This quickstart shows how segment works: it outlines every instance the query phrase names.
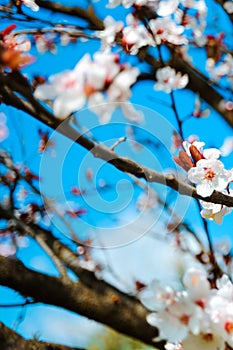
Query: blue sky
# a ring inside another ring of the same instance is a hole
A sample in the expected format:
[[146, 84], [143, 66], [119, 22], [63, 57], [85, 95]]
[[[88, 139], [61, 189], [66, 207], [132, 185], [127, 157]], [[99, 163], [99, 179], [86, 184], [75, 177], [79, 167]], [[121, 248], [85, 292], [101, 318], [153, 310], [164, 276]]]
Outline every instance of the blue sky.
[[[12, 153], [17, 162], [25, 162], [35, 172], [40, 171], [42, 192], [61, 201], [76, 201], [78, 206], [87, 208], [87, 214], [72, 223], [73, 227], [80, 233], [80, 238], [85, 239], [89, 233], [94, 237], [96, 246], [101, 244], [95, 240], [99, 237], [113, 247], [107, 251], [108, 257], [119, 275], [123, 273], [126, 263], [129, 268], [125, 273], [125, 278], [131, 282], [142, 274], [146, 280], [150, 280], [154, 274], [162, 275], [164, 270], [168, 271], [173, 260], [168, 260], [164, 245], [158, 239], [152, 240], [153, 235], [149, 229], [155, 223], [155, 233], [164, 229], [158, 218], [164, 219], [161, 210], [156, 215], [153, 211], [151, 216], [139, 218], [143, 224], [148, 225], [148, 236], [138, 240], [140, 236], [133, 224], [139, 214], [135, 208], [135, 202], [142, 190], [133, 186], [132, 179], [111, 166], [93, 157], [80, 147], [56, 133], [52, 137], [56, 144], [54, 148], [56, 157], [49, 151], [42, 156], [37, 153], [39, 139], [38, 128], [42, 127], [44, 131], [49, 129], [22, 113], [1, 104], [0, 111], [8, 116], [7, 124], [10, 130], [10, 137], [0, 146]], [[144, 111], [145, 120], [143, 124], [135, 128], [138, 139], [147, 139], [154, 141], [139, 152], [134, 150], [129, 143], [120, 144], [116, 151], [121, 155], [131, 157], [143, 164], [160, 171], [172, 168], [173, 164], [170, 152], [172, 131], [176, 126], [175, 115], [169, 106], [170, 96], [162, 92], [154, 93], [152, 81], [142, 81], [134, 87], [131, 101]], [[41, 339], [83, 346], [91, 331], [101, 330], [94, 322], [89, 323], [80, 317], [53, 307], [40, 305], [27, 307], [22, 321], [17, 330], [27, 338], [39, 333]], [[72, 69], [85, 52], [92, 53], [100, 47], [97, 39], [64, 47], [59, 46], [57, 55], [47, 53], [43, 55], [37, 54], [34, 47], [31, 52], [37, 56], [37, 61], [23, 71], [30, 77], [35, 73], [48, 76], [66, 69]], [[226, 137], [232, 135], [231, 127], [213, 110], [209, 118], [196, 120], [193, 118], [184, 124], [184, 137], [195, 134], [210, 147], [220, 147]], [[97, 117], [88, 111], [84, 110], [78, 113], [78, 120], [80, 124], [90, 129], [96, 138], [110, 146], [120, 137], [124, 136], [129, 125], [119, 111], [115, 114], [108, 125], [99, 125]], [[203, 228], [195, 205], [187, 198], [174, 195], [164, 187], [153, 185], [163, 199], [169, 195], [173, 205], [181, 217], [187, 209], [187, 220], [203, 238]], [[57, 274], [53, 264], [37, 245], [30, 240], [29, 247], [19, 249], [18, 255], [28, 267], [50, 274]], [[191, 91], [179, 91], [174, 93], [179, 114], [183, 119], [193, 111], [194, 95]], [[223, 225], [219, 226], [210, 221], [209, 225], [214, 241], [225, 238], [232, 240], [232, 215], [225, 216]], [[0, 308], [0, 320], [13, 327], [22, 308]], [[17, 293], [2, 287], [0, 291], [0, 303], [20, 302], [22, 299]], [[123, 15], [127, 11], [121, 8], [116, 10], [106, 10], [104, 5], [107, 1], [101, 1], [95, 5], [103, 19], [106, 12], [121, 20]], [[70, 192], [70, 188], [75, 185], [86, 190], [88, 194], [77, 200]], [[50, 20], [63, 22], [70, 21], [69, 17], [58, 15], [52, 17], [41, 10], [42, 15]], [[112, 189], [96, 193], [95, 188], [104, 181], [110, 185]], [[91, 182], [86, 179], [86, 171], [90, 167], [98, 177]], [[203, 66], [204, 53], [199, 51], [195, 56], [195, 64]], [[55, 219], [56, 234], [61, 236], [59, 230], [64, 231], [63, 223]], [[227, 169], [232, 167], [233, 154], [223, 160]], [[218, 5], [209, 0], [213, 9], [209, 12], [211, 16], [219, 9]], [[97, 249], [94, 254], [101, 262], [106, 258]], [[10, 24], [10, 20], [3, 20], [0, 25], [0, 30]], [[76, 331], [81, 325], [86, 337], [85, 339]], [[155, 141], [160, 143], [162, 148], [158, 153], [154, 145]], [[175, 270], [165, 278], [169, 281], [177, 274]], [[229, 43], [233, 33], [227, 27]], [[225, 24], [226, 17], [222, 15], [220, 23]], [[77, 4], [74, 0], [64, 3]], [[119, 237], [114, 227], [120, 230]], [[58, 337], [57, 328], [62, 329]], [[65, 236], [70, 236], [66, 229]], [[97, 235], [94, 228], [98, 227]], [[122, 248], [112, 248], [121, 245]], [[56, 173], [59, 168], [59, 177]]]

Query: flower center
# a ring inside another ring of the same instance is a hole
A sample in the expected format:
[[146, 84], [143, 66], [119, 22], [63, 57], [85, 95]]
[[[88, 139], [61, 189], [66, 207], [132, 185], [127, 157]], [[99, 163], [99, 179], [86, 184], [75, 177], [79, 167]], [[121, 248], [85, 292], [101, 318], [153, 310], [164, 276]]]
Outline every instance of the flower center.
[[158, 35], [160, 35], [164, 33], [164, 29], [160, 28], [159, 28], [156, 33]]
[[226, 322], [225, 325], [225, 329], [227, 333], [232, 334], [233, 334], [233, 322]]
[[87, 98], [91, 96], [95, 91], [96, 93], [96, 89], [91, 84], [87, 84], [87, 82], [84, 86], [84, 92]]
[[182, 324], [187, 325], [189, 324], [190, 316], [185, 314], [183, 314], [179, 319]]
[[214, 171], [210, 168], [206, 168], [205, 171], [205, 177], [206, 179], [211, 181], [212, 180], [214, 179], [215, 175]]

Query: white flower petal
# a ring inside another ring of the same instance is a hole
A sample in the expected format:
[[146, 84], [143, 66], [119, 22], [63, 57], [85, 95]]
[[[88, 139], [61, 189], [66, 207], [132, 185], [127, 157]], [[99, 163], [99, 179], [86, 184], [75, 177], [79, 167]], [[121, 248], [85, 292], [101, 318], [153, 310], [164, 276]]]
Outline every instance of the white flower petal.
[[60, 95], [55, 101], [53, 106], [54, 114], [60, 119], [64, 119], [72, 113], [78, 110], [84, 106], [86, 100], [84, 95], [80, 93], [74, 92], [70, 93], [68, 93]]
[[57, 92], [55, 90], [51, 85], [51, 84], [46, 83], [42, 85], [39, 85], [36, 89], [34, 93], [35, 98], [42, 100], [46, 100], [53, 99], [57, 96]]

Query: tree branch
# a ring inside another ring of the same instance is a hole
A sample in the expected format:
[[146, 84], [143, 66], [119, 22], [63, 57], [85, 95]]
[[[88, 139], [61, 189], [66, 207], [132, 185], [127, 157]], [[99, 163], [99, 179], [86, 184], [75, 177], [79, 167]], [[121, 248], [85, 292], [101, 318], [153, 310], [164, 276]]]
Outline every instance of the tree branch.
[[[197, 194], [195, 187], [189, 185], [176, 179], [174, 175], [172, 174], [165, 175], [142, 165], [126, 157], [122, 157], [102, 144], [99, 144], [85, 137], [71, 126], [68, 118], [62, 122], [62, 123], [58, 120], [47, 110], [35, 100], [33, 96], [31, 97], [30, 102], [24, 100], [11, 91], [9, 87], [4, 85], [0, 86], [0, 92], [2, 95], [5, 103], [20, 109], [49, 126], [53, 129], [67, 137], [83, 147], [92, 153], [94, 157], [99, 158], [113, 165], [118, 169], [124, 172], [129, 173], [139, 178], [143, 178], [149, 182], [153, 182], [165, 185], [184, 195], [199, 199], [208, 202], [225, 205], [228, 207], [233, 207], [233, 197], [224, 194], [220, 192], [214, 191], [212, 195], [208, 197], [203, 197]], [[29, 89], [26, 89], [25, 97], [27, 97]], [[21, 94], [24, 92], [23, 88], [21, 85]], [[11, 86], [15, 83], [11, 79]], [[36, 105], [34, 107], [34, 100]]]
[[174, 55], [171, 61], [171, 66], [184, 74], [188, 74], [189, 78], [189, 82], [186, 88], [188, 88], [196, 93], [199, 93], [200, 97], [204, 100], [221, 115], [230, 126], [233, 127], [233, 110], [226, 111], [221, 108], [221, 102], [225, 99], [209, 84], [207, 77], [197, 70], [194, 66], [180, 58], [178, 55]]
[[83, 350], [85, 349], [70, 347], [62, 345], [50, 343], [37, 341], [36, 339], [30, 340], [26, 340], [23, 338], [21, 336], [11, 329], [7, 327], [2, 323], [0, 321], [0, 338], [1, 350], [31, 350], [33, 349], [40, 350]]
[[58, 12], [64, 14], [65, 14], [79, 18], [83, 19], [88, 22], [91, 26], [91, 29], [100, 30], [104, 28], [103, 22], [97, 17], [92, 6], [91, 5], [86, 9], [84, 9], [80, 7], [75, 6], [69, 7], [70, 6], [65, 6], [59, 3], [43, 0], [36, 0], [37, 5], [41, 7], [42, 8], [50, 10], [54, 12]]
[[23, 263], [16, 259], [9, 259], [0, 255], [0, 284], [18, 291], [20, 294], [32, 297], [34, 301], [57, 306], [95, 320], [107, 325], [124, 334], [135, 338], [143, 342], [156, 347], [160, 349], [164, 349], [164, 342], [153, 343], [152, 339], [158, 335], [158, 330], [150, 325], [146, 322], [146, 316], [148, 312], [138, 301], [133, 298], [129, 298], [127, 303], [121, 296], [122, 293], [114, 293], [110, 287], [105, 289], [93, 289], [86, 286], [80, 281], [76, 283], [72, 282], [66, 283], [60, 279], [37, 272], [31, 270], [25, 267]]

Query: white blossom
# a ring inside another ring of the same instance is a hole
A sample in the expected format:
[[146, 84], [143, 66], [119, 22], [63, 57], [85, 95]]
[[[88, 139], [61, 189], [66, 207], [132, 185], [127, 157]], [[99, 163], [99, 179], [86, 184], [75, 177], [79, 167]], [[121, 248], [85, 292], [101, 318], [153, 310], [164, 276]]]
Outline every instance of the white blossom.
[[156, 311], [151, 313], [147, 316], [148, 323], [159, 329], [159, 338], [166, 339], [167, 343], [165, 347], [168, 350], [195, 350], [199, 349], [206, 350], [224, 350], [227, 342], [231, 347], [233, 344], [233, 286], [228, 276], [224, 275], [216, 281], [216, 287], [212, 289], [208, 280], [206, 271], [201, 267], [191, 267], [186, 270], [183, 279], [183, 286], [186, 290], [175, 290], [168, 287], [164, 287], [155, 281], [140, 293], [141, 300], [148, 309]]
[[231, 14], [233, 13], [233, 2], [231, 1], [228, 1], [224, 2], [223, 6], [228, 13]]
[[233, 150], [233, 136], [228, 136], [230, 137], [226, 137], [223, 144], [220, 148], [221, 154], [223, 157], [227, 157]]
[[198, 194], [204, 197], [210, 196], [214, 190], [222, 191], [228, 186], [229, 180], [231, 176], [231, 172], [224, 169], [224, 166], [222, 162], [216, 159], [202, 159], [197, 162], [196, 167], [191, 168], [188, 172], [188, 179], [192, 182], [197, 184], [196, 189]]
[[172, 43], [176, 45], [180, 45], [187, 44], [188, 42], [186, 37], [182, 35], [181, 35], [184, 31], [184, 27], [180, 25], [176, 25], [176, 23], [168, 17], [164, 17], [162, 18], [158, 18], [150, 20], [149, 23], [150, 28], [153, 33], [156, 45], [160, 45], [161, 43], [168, 42]]
[[39, 11], [40, 8], [39, 7], [35, 2], [34, 0], [21, 0], [23, 4], [31, 9], [31, 10], [35, 12]]
[[176, 71], [170, 67], [168, 66], [157, 70], [156, 75], [157, 81], [154, 86], [155, 91], [156, 90], [161, 90], [167, 93], [169, 93], [173, 90], [180, 89], [184, 88], [188, 83], [188, 75], [184, 73], [183, 77], [180, 72], [176, 73]]
[[[201, 210], [201, 216], [204, 218], [210, 219], [215, 221], [218, 224], [222, 224], [223, 217], [228, 214], [232, 211], [232, 208], [219, 204], [204, 202], [205, 201], [200, 201], [201, 204], [203, 208], [203, 210]], [[227, 190], [221, 192], [225, 193], [224, 194], [233, 196], [233, 192], [232, 190], [226, 191]]]
[[115, 21], [111, 16], [107, 16], [104, 20], [104, 25], [105, 29], [101, 31], [98, 31], [96, 34], [101, 40], [103, 47], [108, 47], [114, 44], [116, 35], [118, 33], [123, 29], [124, 25], [122, 21]]
[[101, 123], [104, 123], [109, 121], [114, 110], [119, 106], [122, 110], [124, 115], [130, 120], [138, 122], [142, 122], [142, 114], [135, 110], [129, 101], [131, 94], [130, 87], [136, 80], [140, 70], [129, 65], [121, 65], [118, 60], [118, 55], [107, 52], [97, 52], [94, 56], [92, 60], [89, 54], [86, 54], [77, 64], [73, 70], [65, 71], [50, 77], [48, 82], [37, 87], [35, 91], [35, 97], [44, 100], [53, 100], [53, 110], [57, 118], [64, 119], [72, 113], [82, 108], [87, 103], [90, 109], [98, 115]]
[[140, 47], [147, 46], [147, 45], [154, 46], [155, 44], [153, 39], [151, 35], [148, 31], [143, 24], [139, 24], [130, 13], [127, 17], [127, 22], [129, 25], [124, 28], [122, 32], [123, 35], [122, 40], [122, 44], [124, 49], [132, 54], [137, 54]]

